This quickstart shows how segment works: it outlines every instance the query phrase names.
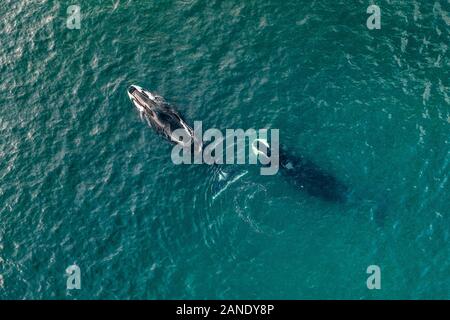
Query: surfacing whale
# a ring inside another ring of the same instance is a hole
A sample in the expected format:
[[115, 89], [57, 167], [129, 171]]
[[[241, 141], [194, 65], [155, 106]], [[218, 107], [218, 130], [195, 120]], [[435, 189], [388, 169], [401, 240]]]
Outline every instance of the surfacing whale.
[[[128, 96], [140, 113], [141, 117], [146, 120], [149, 126], [171, 143], [182, 145], [184, 147], [197, 147], [196, 152], [201, 152], [202, 144], [197, 141], [192, 128], [188, 125], [178, 112], [173, 109], [164, 99], [164, 98], [140, 87], [135, 85], [131, 85], [128, 90]], [[178, 135], [173, 134], [176, 129], [184, 130], [187, 135], [191, 138], [187, 141], [180, 140]], [[194, 143], [195, 140], [198, 143]]]

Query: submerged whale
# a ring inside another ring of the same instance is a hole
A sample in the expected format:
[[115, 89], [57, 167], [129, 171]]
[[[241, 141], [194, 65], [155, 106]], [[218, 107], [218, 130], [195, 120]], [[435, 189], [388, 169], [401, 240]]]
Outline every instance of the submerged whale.
[[[293, 185], [313, 196], [329, 202], [344, 202], [348, 200], [349, 188], [342, 182], [333, 175], [320, 167], [310, 160], [300, 156], [296, 156], [288, 153], [284, 147], [280, 147], [278, 152], [279, 162], [279, 171], [282, 175], [286, 176]], [[258, 157], [270, 157], [270, 152], [267, 141], [263, 139], [256, 139], [252, 144], [252, 150]]]
[[[145, 119], [149, 125], [159, 134], [171, 143], [178, 144], [184, 147], [192, 147], [197, 148], [196, 152], [201, 152], [202, 145], [194, 135], [193, 129], [188, 125], [178, 112], [173, 109], [164, 99], [164, 98], [140, 87], [132, 84], [128, 89], [128, 96], [140, 113], [142, 119]], [[173, 134], [176, 129], [184, 130], [187, 136], [192, 138], [186, 141], [180, 140], [180, 135]], [[198, 143], [194, 143], [195, 140]]]
[[334, 202], [345, 202], [348, 197], [349, 190], [347, 186], [330, 173], [321, 168], [313, 162], [303, 157], [295, 156], [288, 154], [284, 149], [280, 149], [279, 159], [280, 163], [280, 171], [283, 175], [287, 176], [294, 185], [304, 190], [309, 194], [327, 201]]

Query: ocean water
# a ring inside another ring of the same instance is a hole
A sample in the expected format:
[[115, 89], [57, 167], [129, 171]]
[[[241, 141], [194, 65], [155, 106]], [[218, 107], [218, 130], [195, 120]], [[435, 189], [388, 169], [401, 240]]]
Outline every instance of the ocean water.
[[[450, 58], [450, 4], [447, 0], [374, 1], [381, 9], [381, 30], [368, 30], [366, 9], [373, 1], [307, 1], [299, 0], [241, 1], [191, 0], [167, 1], [70, 1], [2, 0], [0, 8], [0, 299], [373, 299], [450, 299], [450, 196]], [[170, 157], [171, 147], [142, 122], [127, 96], [126, 88], [134, 83], [163, 95], [190, 122], [201, 120], [205, 128], [279, 128], [281, 141], [291, 153], [305, 156], [347, 184], [360, 200], [348, 204], [324, 202], [297, 189], [283, 176], [261, 176], [256, 167], [232, 166], [224, 168], [236, 173], [222, 180], [213, 167], [202, 165], [173, 165]], [[74, 263], [81, 268], [81, 290], [67, 290], [65, 269]], [[76, 4], [81, 7], [81, 29], [66, 28], [67, 6]], [[368, 290], [366, 268], [376, 264], [381, 270], [381, 290]], [[378, 217], [374, 213], [381, 202], [384, 213]]]

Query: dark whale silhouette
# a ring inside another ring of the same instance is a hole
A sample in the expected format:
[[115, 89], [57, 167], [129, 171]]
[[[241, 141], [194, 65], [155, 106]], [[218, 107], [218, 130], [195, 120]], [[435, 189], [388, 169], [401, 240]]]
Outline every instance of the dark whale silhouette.
[[330, 202], [343, 202], [347, 200], [349, 191], [349, 188], [330, 173], [321, 168], [313, 162], [301, 156], [294, 156], [286, 152], [284, 148], [280, 148], [279, 153], [279, 169], [282, 175], [286, 176], [293, 184], [311, 195]]
[[311, 195], [317, 198], [328, 202], [339, 203], [355, 204], [364, 202], [368, 202], [372, 203], [371, 210], [371, 219], [379, 226], [383, 226], [388, 212], [388, 203], [386, 194], [380, 194], [375, 200], [371, 200], [364, 196], [358, 195], [352, 189], [337, 178], [317, 165], [312, 161], [301, 156], [296, 156], [288, 153], [285, 148], [281, 147], [279, 151], [279, 170], [292, 184]]

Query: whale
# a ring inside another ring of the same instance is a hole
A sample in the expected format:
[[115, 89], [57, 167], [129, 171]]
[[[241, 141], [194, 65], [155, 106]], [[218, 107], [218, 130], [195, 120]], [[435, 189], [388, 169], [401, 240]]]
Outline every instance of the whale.
[[321, 199], [328, 202], [345, 202], [348, 200], [349, 188], [334, 175], [322, 168], [312, 161], [302, 156], [298, 156], [287, 153], [285, 148], [280, 148], [279, 155], [280, 173], [285, 176], [297, 187], [310, 195]]
[[[304, 191], [310, 195], [319, 198], [328, 202], [347, 202], [349, 194], [349, 188], [341, 181], [332, 174], [322, 168], [312, 161], [302, 156], [298, 156], [288, 152], [284, 146], [280, 146], [278, 152], [279, 162], [279, 172], [286, 177], [289, 182], [299, 189]], [[264, 139], [255, 139], [252, 144], [252, 150], [258, 157], [270, 157], [270, 151], [268, 142]]]
[[[280, 146], [278, 151], [279, 163], [279, 174], [285, 177], [294, 187], [305, 192], [313, 197], [329, 203], [352, 204], [363, 203], [361, 202], [371, 203], [371, 218], [379, 227], [383, 226], [389, 210], [387, 195], [382, 193], [375, 199], [369, 199], [363, 195], [359, 194], [330, 172], [324, 169], [308, 158], [293, 154], [284, 146]], [[270, 154], [269, 143], [264, 139], [256, 139], [252, 144], [252, 150], [258, 157], [268, 157]]]
[[[195, 137], [193, 129], [175, 109], [171, 105], [167, 103], [163, 97], [136, 85], [132, 85], [127, 90], [128, 96], [139, 112], [142, 120], [143, 119], [161, 136], [173, 144], [177, 144], [183, 147], [194, 148], [194, 152], [200, 152], [202, 149], [202, 143]], [[179, 131], [180, 130], [184, 131], [184, 136], [188, 137], [188, 139], [180, 139], [180, 134], [174, 134], [175, 130]]]

